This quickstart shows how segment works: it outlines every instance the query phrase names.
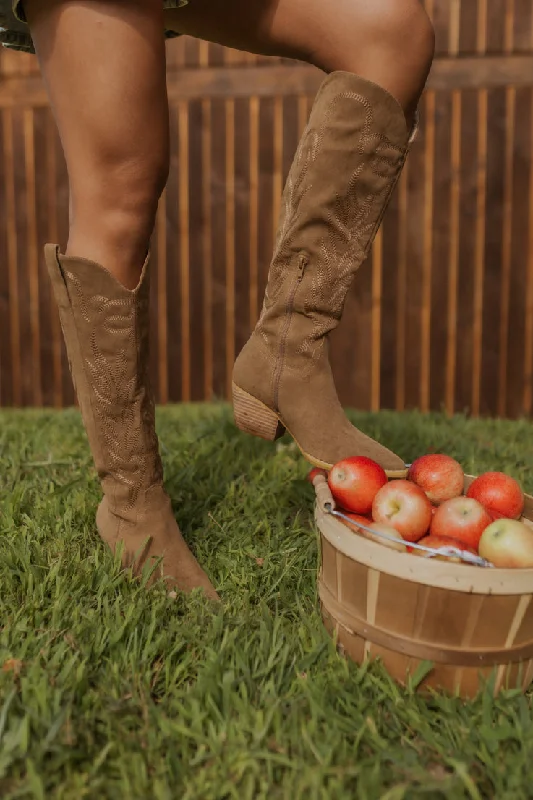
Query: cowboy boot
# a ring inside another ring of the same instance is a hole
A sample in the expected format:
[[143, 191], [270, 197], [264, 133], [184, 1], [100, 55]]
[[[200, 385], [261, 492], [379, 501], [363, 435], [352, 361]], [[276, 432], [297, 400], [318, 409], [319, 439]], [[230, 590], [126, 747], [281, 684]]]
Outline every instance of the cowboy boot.
[[103, 491], [103, 498], [97, 510], [96, 523], [101, 537], [114, 551], [121, 546], [123, 565], [138, 575], [147, 564], [155, 566], [152, 579], [163, 577], [169, 588], [187, 591], [200, 587], [210, 598], [217, 599], [214, 588], [185, 543], [172, 512], [170, 499], [163, 487], [163, 473], [155, 427], [155, 407], [148, 375], [149, 338], [149, 257], [145, 261], [138, 287], [133, 291], [127, 290], [103, 267], [91, 261], [60, 255], [58, 246], [46, 245], [45, 256], [59, 310], [71, 373], [90, 446]]
[[366, 456], [378, 462], [391, 478], [406, 476], [405, 461], [352, 426], [346, 418], [337, 395], [328, 358], [328, 336], [341, 320], [345, 299], [357, 269], [366, 258], [404, 164], [411, 139], [402, 108], [390, 94], [377, 85], [346, 72], [335, 72], [326, 78], [319, 91], [292, 166], [283, 195], [280, 223], [261, 316], [251, 337], [236, 360], [233, 376], [234, 421], [241, 430], [272, 441], [289, 431], [307, 461], [326, 470], [346, 456]]

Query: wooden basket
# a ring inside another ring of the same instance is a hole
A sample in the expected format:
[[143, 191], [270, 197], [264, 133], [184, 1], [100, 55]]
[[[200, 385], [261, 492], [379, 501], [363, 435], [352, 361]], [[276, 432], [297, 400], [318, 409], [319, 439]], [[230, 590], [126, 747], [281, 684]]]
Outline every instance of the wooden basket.
[[[391, 675], [402, 684], [427, 660], [433, 666], [418, 689], [436, 688], [468, 697], [474, 696], [489, 677], [493, 679], [495, 693], [505, 687], [526, 689], [533, 680], [533, 569], [506, 569], [484, 568], [434, 559], [426, 559], [395, 551], [356, 534], [325, 510], [329, 490], [325, 482], [317, 491], [315, 515], [321, 538], [321, 566], [319, 578], [319, 594], [324, 625], [331, 634], [336, 633], [339, 649], [359, 664], [368, 658], [380, 658]], [[533, 497], [527, 496], [523, 521], [533, 526]], [[474, 480], [468, 476], [465, 488]]]

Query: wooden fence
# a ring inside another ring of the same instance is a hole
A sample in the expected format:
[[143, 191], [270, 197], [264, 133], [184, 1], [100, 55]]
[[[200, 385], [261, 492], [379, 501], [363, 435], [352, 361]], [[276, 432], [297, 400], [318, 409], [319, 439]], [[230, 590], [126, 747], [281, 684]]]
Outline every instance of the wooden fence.
[[[360, 408], [421, 408], [507, 416], [530, 415], [533, 409], [533, 11], [530, 0], [426, 0], [437, 30], [438, 54], [421, 107], [422, 130], [370, 258], [357, 277], [347, 303], [344, 321], [332, 339], [332, 360], [342, 402]], [[152, 372], [159, 402], [228, 397], [233, 359], [249, 334], [260, 310], [284, 179], [322, 76], [307, 66], [251, 56], [185, 38], [168, 44], [168, 76], [172, 132], [172, 169], [154, 232]], [[34, 57], [4, 51], [0, 61], [0, 343], [0, 405], [66, 406], [74, 401], [56, 314], [42, 262], [41, 246], [44, 241], [66, 241], [68, 188], [60, 147]]]

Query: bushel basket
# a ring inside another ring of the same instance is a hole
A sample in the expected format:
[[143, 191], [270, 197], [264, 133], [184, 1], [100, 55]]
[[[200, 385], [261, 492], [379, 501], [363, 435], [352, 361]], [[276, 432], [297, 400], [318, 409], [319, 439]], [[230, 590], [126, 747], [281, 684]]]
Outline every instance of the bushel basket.
[[[477, 693], [483, 682], [492, 679], [495, 693], [505, 687], [526, 689], [533, 679], [533, 569], [509, 569], [483, 568], [460, 563], [423, 558], [393, 550], [355, 533], [327, 511], [331, 498], [327, 483], [317, 486], [315, 514], [321, 541], [321, 566], [319, 578], [319, 595], [323, 620], [328, 632], [336, 635], [339, 649], [359, 664], [368, 658], [379, 658], [392, 676], [402, 684], [425, 662], [431, 662], [431, 668], [418, 689], [436, 688], [471, 698]], [[527, 495], [523, 521], [533, 526], [533, 498]], [[467, 477], [465, 491], [473, 479]]]

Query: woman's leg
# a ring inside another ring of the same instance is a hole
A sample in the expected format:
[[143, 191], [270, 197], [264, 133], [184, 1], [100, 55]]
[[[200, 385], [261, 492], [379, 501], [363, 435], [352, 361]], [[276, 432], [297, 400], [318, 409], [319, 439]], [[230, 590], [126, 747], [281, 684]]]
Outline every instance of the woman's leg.
[[147, 563], [157, 563], [158, 573], [179, 589], [203, 588], [211, 597], [216, 594], [182, 538], [162, 483], [162, 468], [156, 435], [153, 398], [148, 378], [149, 245], [159, 197], [167, 178], [169, 156], [165, 58], [161, 0], [89, 0], [27, 0], [25, 10], [65, 152], [71, 193], [70, 232], [65, 256], [52, 244], [45, 248], [46, 260], [58, 304], [71, 370], [86, 430], [104, 493], [96, 518], [99, 533], [112, 549], [123, 548], [123, 563], [137, 572]]
[[186, 7], [165, 12], [165, 27], [197, 37], [258, 54], [295, 58], [313, 64], [328, 73], [338, 70], [351, 72], [376, 83], [391, 93], [400, 102], [411, 122], [420, 95], [424, 87], [434, 54], [434, 34], [432, 26], [420, 0], [222, 0], [190, 0]]
[[71, 195], [71, 224], [66, 253], [85, 257], [101, 263], [127, 287], [134, 288], [138, 280], [152, 231], [159, 197], [167, 179], [169, 158], [165, 57], [161, 0], [129, 0], [125, 2], [110, 2], [70, 0], [27, 0], [24, 7], [62, 142], [68, 170]]
[[418, 102], [430, 68], [434, 47], [433, 29], [419, 0], [223, 0], [191, 0], [190, 5], [166, 18], [166, 26], [245, 50], [306, 60], [329, 73], [318, 93], [285, 187], [277, 239], [260, 320], [236, 362], [233, 377], [235, 421], [243, 431], [274, 440], [287, 428], [310, 463], [327, 469], [346, 456], [364, 455], [381, 464], [391, 478], [406, 475], [405, 461], [349, 424], [338, 399], [328, 359], [327, 338], [341, 318], [346, 296], [356, 271], [366, 258], [406, 159]]

